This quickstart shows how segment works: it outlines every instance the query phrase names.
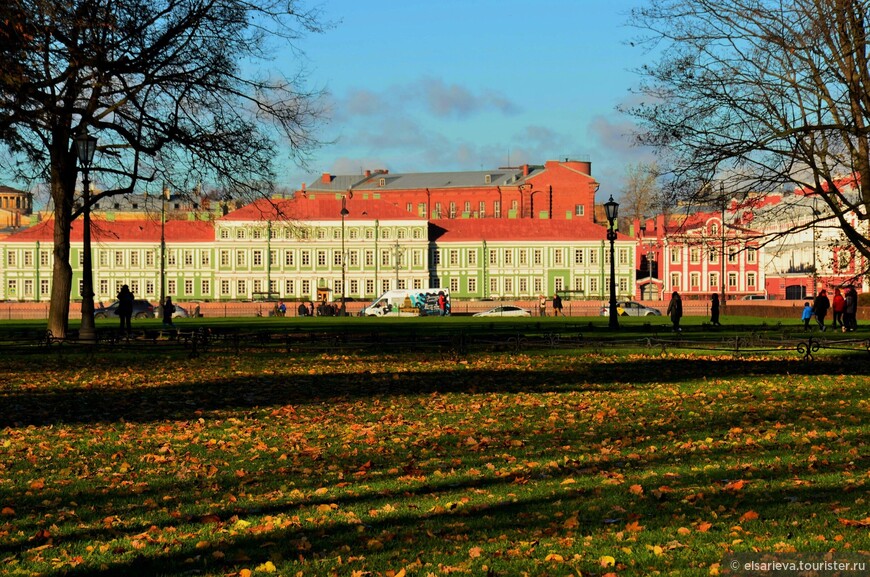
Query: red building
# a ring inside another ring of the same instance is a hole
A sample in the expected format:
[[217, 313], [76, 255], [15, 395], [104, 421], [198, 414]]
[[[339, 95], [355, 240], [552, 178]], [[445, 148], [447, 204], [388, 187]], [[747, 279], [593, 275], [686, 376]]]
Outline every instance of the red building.
[[545, 219], [560, 220], [581, 219], [594, 222], [594, 203], [598, 184], [591, 175], [591, 163], [567, 159], [563, 161], [548, 161], [543, 165], [527, 165], [480, 171], [429, 173], [392, 174], [387, 170], [366, 170], [362, 175], [346, 175], [340, 176], [324, 173], [317, 182], [302, 185], [297, 194], [329, 192], [344, 193], [349, 191], [364, 198], [385, 199], [415, 215], [432, 220], [469, 218], [484, 219]]

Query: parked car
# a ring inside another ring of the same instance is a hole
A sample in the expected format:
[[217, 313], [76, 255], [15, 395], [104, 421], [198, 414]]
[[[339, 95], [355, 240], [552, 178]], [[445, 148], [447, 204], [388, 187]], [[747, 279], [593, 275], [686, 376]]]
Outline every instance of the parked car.
[[[641, 317], [646, 316], [661, 316], [662, 313], [658, 310], [641, 304], [634, 301], [617, 301], [617, 314], [620, 316], [637, 316]], [[610, 316], [610, 305], [607, 304], [601, 309], [600, 316]]]
[[742, 297], [741, 296], [741, 300], [767, 300], [767, 295], [763, 294], [758, 294], [754, 295], [746, 295]]
[[499, 306], [486, 311], [480, 312], [473, 315], [475, 317], [501, 316], [520, 317], [526, 317], [531, 316], [531, 312], [528, 310], [520, 307], [509, 305], [502, 306]]
[[[132, 317], [138, 319], [148, 318], [154, 316], [155, 307], [149, 301], [142, 299], [134, 299], [133, 304]], [[118, 318], [117, 309], [119, 305], [119, 301], [115, 300], [112, 304], [107, 307], [101, 305], [94, 310], [94, 319]]]

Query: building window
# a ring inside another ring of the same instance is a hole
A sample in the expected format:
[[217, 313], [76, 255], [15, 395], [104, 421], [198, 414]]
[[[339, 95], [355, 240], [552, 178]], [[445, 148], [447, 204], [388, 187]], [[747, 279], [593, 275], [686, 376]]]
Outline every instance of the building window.
[[146, 281], [146, 286], [145, 290], [146, 294], [150, 295], [154, 295], [155, 293], [155, 285], [154, 281]]
[[583, 292], [584, 282], [582, 277], [575, 277], [574, 282], [574, 290], [581, 293]]
[[[348, 266], [353, 267], [358, 267], [359, 263], [359, 250], [353, 250], [348, 252]], [[338, 264], [341, 265], [340, 261]]]
[[490, 277], [490, 285], [489, 290], [491, 295], [499, 295], [499, 278], [495, 277]]
[[137, 251], [132, 251], [130, 254], [130, 263], [131, 267], [137, 267], [140, 265], [139, 252]]
[[582, 204], [577, 204], [576, 206], [575, 204], [574, 215], [582, 218], [585, 214], [585, 206]]
[[558, 277], [554, 278], [554, 291], [559, 292], [563, 290], [564, 286], [564, 279], [561, 277]]
[[381, 230], [381, 239], [389, 239], [391, 235], [390, 230], [385, 228]]
[[709, 288], [718, 290], [719, 286], [719, 273], [715, 272], [710, 272], [708, 278]]
[[[17, 280], [13, 279], [9, 279], [7, 282], [7, 296], [12, 297], [17, 297]], [[80, 293], [82, 292], [81, 287], [83, 286], [80, 280]]]
[[245, 279], [238, 279], [237, 282], [237, 296], [241, 297], [246, 296], [247, 292], [247, 287]]
[[41, 280], [40, 281], [40, 294], [43, 296], [49, 295], [50, 291], [50, 284], [48, 280], [44, 279], [43, 279]]
[[459, 251], [457, 250], [451, 250], [447, 253], [449, 254], [449, 264], [453, 266], [455, 266], [459, 264]]
[[442, 214], [442, 206], [440, 202], [436, 202], [435, 206], [434, 217], [435, 219], [441, 218]]
[[342, 254], [340, 250], [336, 250], [338, 251], [333, 251], [333, 266], [337, 267], [341, 267], [342, 265]]
[[290, 296], [295, 296], [295, 284], [294, 280], [290, 279], [285, 279], [285, 285], [284, 289], [285, 291], [285, 295]]
[[629, 250], [624, 248], [620, 248], [618, 252], [618, 265], [629, 265]]
[[680, 274], [678, 273], [672, 273], [671, 276], [671, 289], [674, 290], [679, 290], [680, 288]]
[[471, 202], [469, 201], [465, 201], [464, 206], [464, 211], [466, 214], [470, 214], [471, 212]]
[[226, 267], [230, 266], [230, 252], [227, 250], [221, 250], [219, 258], [220, 258], [220, 266]]
[[[168, 280], [167, 283], [167, 290], [168, 294], [173, 295], [177, 294], [177, 284], [176, 280]], [[120, 287], [118, 287], [118, 290], [120, 290]]]
[[690, 250], [690, 264], [700, 264], [700, 249], [696, 247], [692, 247]]
[[326, 266], [327, 258], [326, 251], [319, 250], [316, 252], [317, 264], [318, 267], [322, 267]]
[[301, 296], [309, 297], [311, 293], [311, 284], [309, 280], [304, 280], [300, 282], [302, 282], [301, 291]]
[[450, 202], [449, 207], [449, 215], [448, 217], [453, 220], [456, 216], [456, 206], [455, 202]]
[[504, 294], [507, 295], [512, 295], [513, 293], [513, 279], [511, 278], [505, 278], [503, 279], [504, 287]]
[[513, 264], [513, 250], [511, 249], [505, 249], [503, 254], [504, 264], [504, 265], [508, 266], [512, 266]]
[[210, 265], [210, 252], [207, 250], [202, 250], [200, 254], [201, 258], [201, 265], [204, 267], [209, 267]]
[[[594, 266], [598, 264], [598, 260], [599, 252], [594, 249], [589, 251], [589, 264]], [[592, 292], [591, 288], [590, 287], [590, 292]]]
[[709, 247], [708, 250], [708, 257], [709, 263], [713, 264], [718, 263], [718, 252], [716, 248], [714, 247]]
[[184, 282], [184, 294], [187, 295], [193, 295], [194, 293], [194, 287], [193, 280], [187, 279]]
[[285, 266], [291, 266], [291, 267], [295, 265], [294, 251], [290, 250], [285, 250], [284, 255], [284, 262]]
[[210, 295], [211, 292], [210, 287], [210, 279], [202, 279], [200, 283], [201, 285], [201, 295], [206, 297]]
[[412, 253], [412, 263], [414, 267], [422, 266], [422, 250], [413, 250]]
[[520, 278], [519, 281], [519, 292], [523, 295], [528, 294], [528, 279], [524, 278]]
[[589, 279], [589, 293], [592, 295], [597, 295], [598, 291], [598, 279], [597, 277], [593, 277]]
[[245, 266], [246, 262], [246, 252], [241, 250], [237, 250], [239, 251], [236, 251], [236, 266], [241, 267]]
[[526, 250], [520, 250], [519, 253], [519, 264], [522, 266], [527, 266], [528, 264], [528, 251]]
[[246, 238], [246, 231], [243, 229], [238, 229], [236, 232], [236, 238], [241, 240]]
[[467, 258], [467, 262], [469, 266], [477, 266], [477, 249], [468, 249], [466, 254]]
[[188, 250], [184, 250], [183, 257], [185, 266], [193, 266], [193, 251]]
[[618, 281], [618, 292], [623, 295], [626, 295], [628, 292], [628, 280], [625, 278], [620, 278]]
[[333, 240], [340, 240], [341, 238], [341, 228], [337, 228], [333, 230]]
[[366, 294], [369, 295], [373, 294], [375, 290], [375, 284], [373, 279], [367, 279], [365, 282], [365, 286]]
[[99, 283], [99, 294], [102, 295], [108, 295], [109, 291], [108, 279], [101, 279]]
[[719, 227], [717, 223], [712, 223], [710, 227], [710, 232], [711, 236], [717, 236], [719, 233]]
[[542, 265], [543, 263], [543, 251], [540, 249], [535, 249], [533, 253], [534, 262], [533, 260], [534, 265]]
[[50, 260], [50, 255], [49, 251], [40, 251], [40, 265], [43, 266], [49, 266]]
[[553, 264], [556, 266], [561, 266], [564, 264], [563, 259], [563, 249], [554, 249], [553, 254]]
[[220, 289], [221, 295], [229, 295], [230, 293], [230, 281], [228, 280], [221, 280], [220, 285]]
[[426, 204], [424, 203], [418, 203], [417, 210], [418, 208], [418, 216], [422, 218], [426, 218], [427, 217], [426, 212]]
[[478, 216], [480, 218], [485, 218], [486, 210], [486, 205], [485, 201], [480, 201], [479, 203]]
[[153, 267], [155, 263], [155, 253], [151, 251], [147, 251], [145, 254], [145, 266], [148, 267]]
[[755, 264], [757, 261], [757, 248], [747, 248], [746, 253], [746, 262], [749, 264]]
[[737, 279], [738, 281], [738, 277], [737, 273], [730, 272], [729, 274], [728, 272], [728, 287], [735, 290], [738, 284]]
[[493, 202], [494, 216], [496, 218], [500, 218], [501, 216], [501, 202], [497, 200]]
[[223, 239], [228, 239], [229, 237], [229, 231], [226, 229], [221, 229], [220, 232], [220, 238]]
[[671, 264], [681, 264], [681, 248], [675, 247], [670, 249], [670, 260]]
[[25, 251], [23, 255], [23, 266], [26, 267], [32, 267], [33, 265], [33, 253], [30, 251]]
[[737, 261], [737, 249], [734, 247], [729, 247], [728, 252], [728, 262], [731, 263], [736, 263]]
[[543, 281], [544, 280], [539, 277], [535, 277], [537, 278], [534, 278], [534, 290], [536, 294], [540, 294], [543, 293]]
[[[310, 260], [310, 251], [304, 250], [306, 251], [302, 251], [301, 256], [301, 265], [304, 267], [309, 267], [311, 263]], [[308, 291], [304, 292], [307, 296], [308, 292]]]
[[134, 295], [139, 293], [139, 281], [134, 280], [130, 282], [130, 289], [131, 291]]
[[747, 286], [752, 289], [753, 289], [753, 291], [756, 286], [756, 275], [757, 274], [749, 272], [751, 273], [747, 273]]
[[370, 250], [365, 250], [364, 255], [364, 262], [366, 267], [374, 267], [374, 251]]
[[450, 279], [449, 284], [449, 290], [454, 292], [458, 292], [459, 290], [459, 279], [454, 277]]
[[700, 289], [700, 273], [696, 272], [692, 272], [690, 275], [690, 285], [691, 289], [696, 291]]
[[582, 265], [584, 261], [584, 250], [580, 249], [575, 249], [574, 252], [574, 264], [577, 265]]
[[488, 259], [490, 265], [497, 265], [498, 263], [498, 254], [496, 250], [495, 249], [491, 249], [487, 252], [489, 252]]
[[[167, 253], [167, 263], [169, 266], [173, 266], [177, 265], [177, 252], [174, 250], [168, 250]], [[117, 262], [117, 254], [116, 256], [116, 264]]]

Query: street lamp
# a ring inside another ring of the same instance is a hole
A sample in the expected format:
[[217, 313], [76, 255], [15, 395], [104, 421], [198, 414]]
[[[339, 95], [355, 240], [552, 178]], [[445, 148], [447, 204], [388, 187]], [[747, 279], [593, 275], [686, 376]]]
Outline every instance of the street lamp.
[[617, 237], [615, 226], [618, 216], [618, 212], [619, 204], [613, 200], [612, 194], [609, 201], [604, 204], [605, 213], [609, 224], [607, 232], [607, 239], [610, 243], [610, 285], [609, 322], [609, 328], [614, 329], [619, 328], [616, 301], [615, 259], [615, 241]]
[[86, 130], [75, 138], [76, 149], [82, 172], [83, 199], [83, 242], [82, 305], [81, 309], [82, 317], [79, 335], [79, 340], [87, 342], [95, 342], [96, 338], [94, 319], [94, 299], [91, 250], [90, 194], [89, 169], [93, 160], [97, 145], [97, 138], [89, 135]]
[[[346, 202], [347, 196], [342, 196], [341, 221], [341, 304], [340, 313], [343, 318], [346, 314], [345, 290], [346, 274], [345, 236], [345, 219], [349, 212], [346, 207]], [[349, 190], [348, 196], [352, 194]]]

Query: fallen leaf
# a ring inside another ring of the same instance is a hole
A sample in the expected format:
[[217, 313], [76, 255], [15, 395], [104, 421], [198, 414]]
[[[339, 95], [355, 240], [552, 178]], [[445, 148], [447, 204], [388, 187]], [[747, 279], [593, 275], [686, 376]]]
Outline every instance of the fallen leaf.
[[750, 510], [742, 515], [739, 520], [742, 522], [750, 520], [755, 520], [759, 518], [759, 514], [757, 512]]
[[600, 565], [603, 567], [607, 567], [614, 566], [615, 564], [615, 558], [611, 556], [602, 556], [600, 559]]

